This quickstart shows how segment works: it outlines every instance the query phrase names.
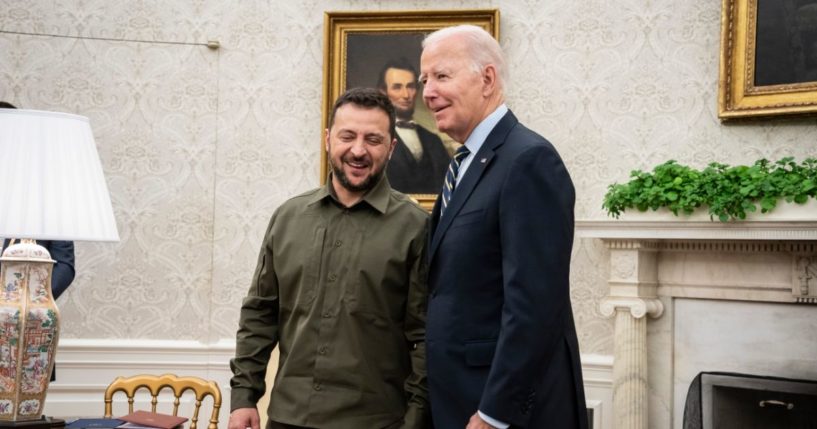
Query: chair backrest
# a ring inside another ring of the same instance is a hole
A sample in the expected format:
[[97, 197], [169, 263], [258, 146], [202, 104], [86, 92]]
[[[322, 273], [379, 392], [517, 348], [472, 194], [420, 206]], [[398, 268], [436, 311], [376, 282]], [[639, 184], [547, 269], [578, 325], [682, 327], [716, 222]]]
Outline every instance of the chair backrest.
[[134, 397], [140, 388], [148, 389], [152, 397], [151, 402], [151, 411], [156, 413], [159, 393], [166, 388], [172, 389], [174, 397], [173, 415], [177, 416], [181, 395], [188, 390], [192, 390], [195, 394], [195, 407], [189, 429], [197, 429], [198, 416], [202, 401], [209, 394], [213, 399], [213, 408], [207, 429], [218, 429], [218, 417], [222, 401], [220, 389], [216, 382], [190, 376], [180, 377], [173, 374], [164, 374], [159, 376], [151, 375], [138, 375], [131, 377], [117, 377], [108, 387], [105, 392], [105, 418], [112, 418], [112, 402], [114, 393], [121, 391], [125, 393], [128, 399], [129, 414], [134, 412]]

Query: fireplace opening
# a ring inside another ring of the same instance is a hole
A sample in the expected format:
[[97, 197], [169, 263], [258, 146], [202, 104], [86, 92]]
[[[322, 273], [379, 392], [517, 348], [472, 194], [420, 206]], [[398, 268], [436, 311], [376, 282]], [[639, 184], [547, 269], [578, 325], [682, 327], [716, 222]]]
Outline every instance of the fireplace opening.
[[817, 381], [798, 380], [742, 374], [711, 372], [699, 373], [690, 385], [685, 404], [683, 424], [684, 429], [810, 429], [817, 429]]

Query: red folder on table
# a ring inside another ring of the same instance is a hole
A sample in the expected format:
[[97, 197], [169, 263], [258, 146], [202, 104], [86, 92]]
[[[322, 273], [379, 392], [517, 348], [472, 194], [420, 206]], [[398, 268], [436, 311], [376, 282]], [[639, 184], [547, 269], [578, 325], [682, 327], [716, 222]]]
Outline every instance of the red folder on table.
[[164, 414], [145, 411], [140, 410], [119, 418], [120, 420], [142, 426], [164, 429], [172, 429], [180, 425], [188, 420], [188, 418]]

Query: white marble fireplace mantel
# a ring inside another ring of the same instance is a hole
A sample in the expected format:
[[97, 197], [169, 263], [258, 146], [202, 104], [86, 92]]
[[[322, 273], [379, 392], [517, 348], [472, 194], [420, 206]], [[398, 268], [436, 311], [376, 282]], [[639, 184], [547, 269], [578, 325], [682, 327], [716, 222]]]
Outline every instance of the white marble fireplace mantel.
[[[648, 213], [638, 216], [629, 215], [617, 220], [580, 220], [576, 222], [576, 237], [601, 239], [610, 251], [609, 295], [601, 304], [602, 313], [615, 317], [615, 336], [613, 372], [614, 420], [616, 429], [680, 428], [685, 390], [691, 370], [715, 370], [711, 368], [699, 369], [690, 364], [690, 355], [699, 363], [698, 354], [707, 353], [707, 347], [691, 347], [679, 340], [698, 336], [712, 338], [726, 347], [742, 347], [746, 344], [729, 344], [731, 334], [713, 326], [700, 334], [690, 333], [688, 328], [708, 325], [694, 322], [690, 318], [717, 313], [720, 324], [733, 326], [720, 312], [731, 314], [735, 305], [753, 305], [734, 322], [739, 326], [749, 314], [775, 314], [774, 319], [762, 321], [777, 325], [777, 330], [755, 330], [760, 335], [810, 327], [809, 316], [817, 314], [817, 266], [817, 203], [811, 206], [797, 215], [785, 214], [782, 219], [767, 215], [740, 222], [708, 221], [708, 216], [676, 217], [670, 214]], [[793, 344], [790, 353], [799, 368], [802, 364], [802, 355], [817, 349], [808, 335]], [[737, 356], [723, 367], [737, 372], [757, 369], [751, 356]], [[772, 370], [770, 375], [814, 377], [817, 372], [802, 374]], [[766, 343], [776, 342], [780, 339], [744, 337], [736, 341]], [[776, 363], [788, 369], [795, 367], [783, 359]], [[792, 321], [788, 322], [781, 315], [793, 314]]]
[[781, 220], [761, 221], [737, 221], [723, 222], [719, 221], [676, 219], [671, 213], [659, 220], [657, 215], [647, 215], [641, 220], [576, 220], [576, 232], [579, 237], [607, 239], [672, 240], [801, 240], [811, 241], [817, 240], [817, 208], [816, 206], [813, 221], [785, 221]]

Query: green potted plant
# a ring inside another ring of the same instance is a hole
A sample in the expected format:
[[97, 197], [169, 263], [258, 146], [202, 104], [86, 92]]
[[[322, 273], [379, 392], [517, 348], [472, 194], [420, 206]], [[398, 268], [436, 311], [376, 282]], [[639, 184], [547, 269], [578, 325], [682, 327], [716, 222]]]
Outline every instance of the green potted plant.
[[626, 209], [636, 209], [641, 212], [666, 208], [675, 215], [689, 215], [698, 210], [708, 209], [710, 219], [718, 219], [723, 222], [746, 219], [747, 213], [757, 212], [759, 206], [761, 214], [775, 209], [781, 199], [789, 203], [804, 204], [811, 198], [817, 198], [817, 158], [808, 158], [799, 164], [790, 156], [772, 163], [765, 159], [758, 160], [751, 166], [732, 166], [713, 162], [701, 171], [671, 160], [657, 166], [650, 173], [637, 170], [631, 172], [631, 179], [628, 183], [610, 185], [604, 198], [603, 207], [609, 215], [618, 218]]

